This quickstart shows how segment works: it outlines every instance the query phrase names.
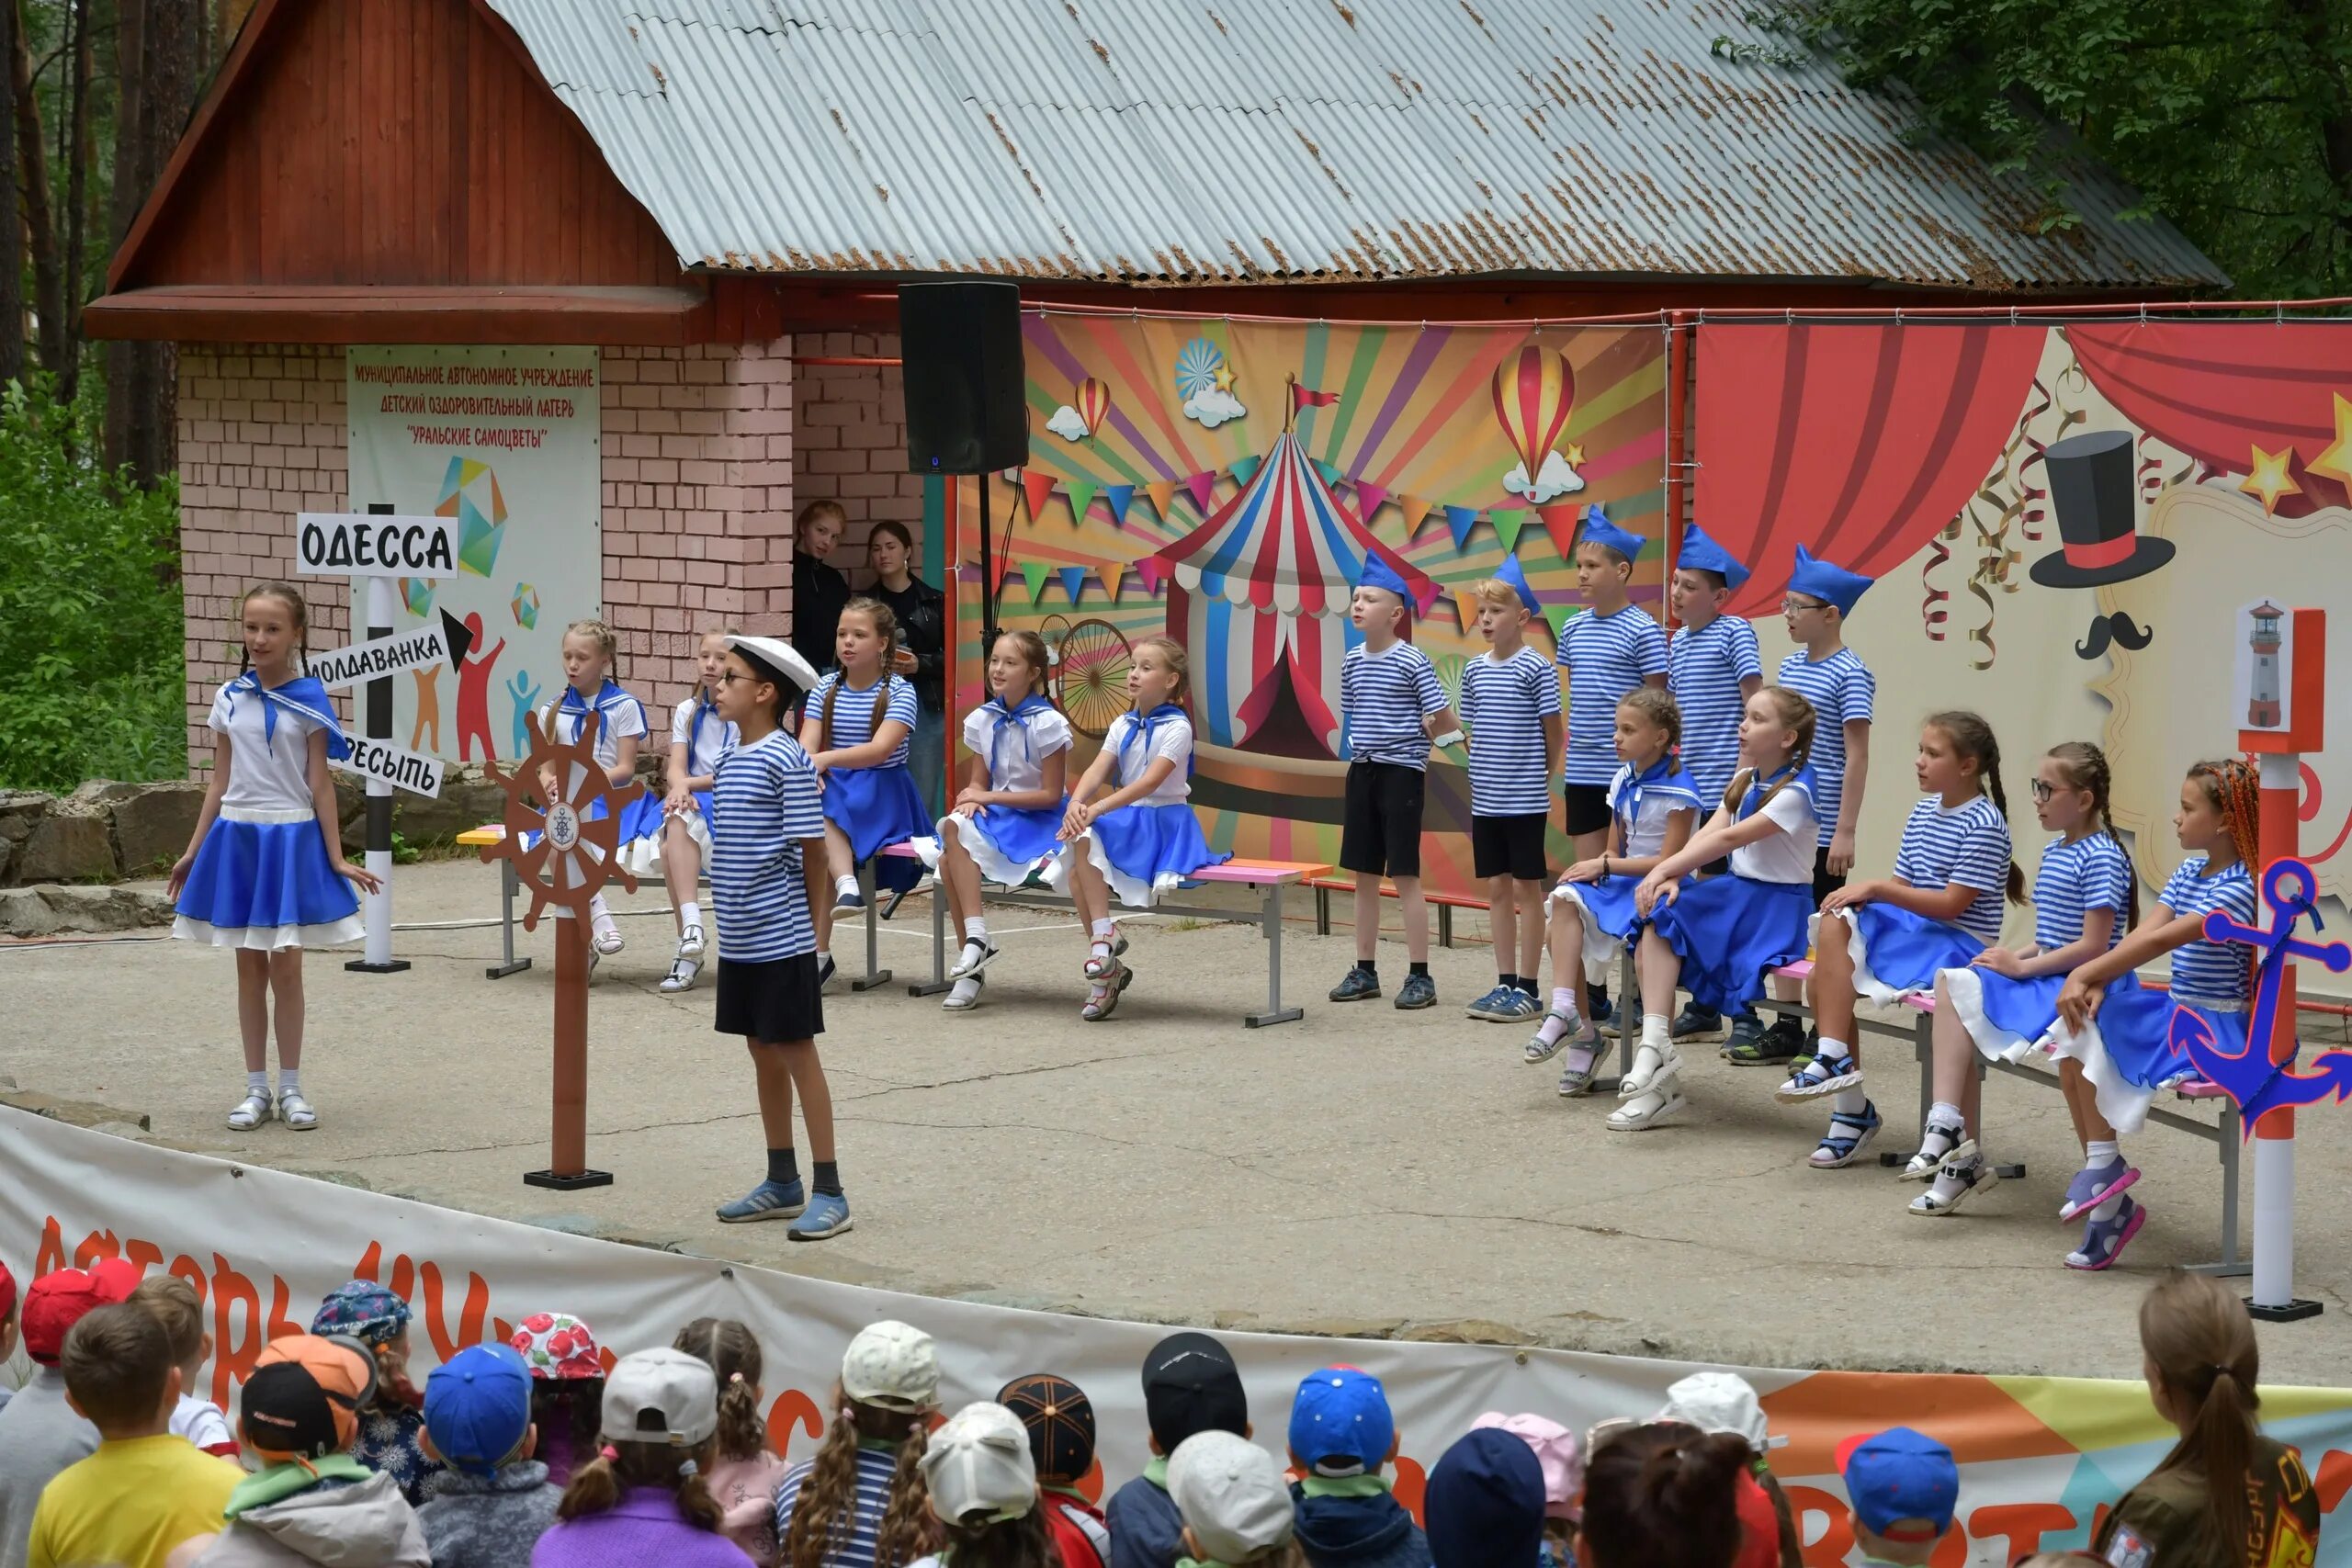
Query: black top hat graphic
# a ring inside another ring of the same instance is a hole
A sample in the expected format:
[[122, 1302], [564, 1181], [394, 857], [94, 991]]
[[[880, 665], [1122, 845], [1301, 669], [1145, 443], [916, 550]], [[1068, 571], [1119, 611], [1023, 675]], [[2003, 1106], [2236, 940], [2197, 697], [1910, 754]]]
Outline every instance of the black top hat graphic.
[[2136, 491], [2132, 464], [2133, 438], [2128, 430], [2084, 434], [2052, 444], [2043, 454], [2064, 549], [2033, 561], [2029, 573], [2036, 582], [2055, 588], [2085, 588], [2122, 581], [2154, 571], [2172, 558], [2176, 547], [2168, 540], [2136, 534]]

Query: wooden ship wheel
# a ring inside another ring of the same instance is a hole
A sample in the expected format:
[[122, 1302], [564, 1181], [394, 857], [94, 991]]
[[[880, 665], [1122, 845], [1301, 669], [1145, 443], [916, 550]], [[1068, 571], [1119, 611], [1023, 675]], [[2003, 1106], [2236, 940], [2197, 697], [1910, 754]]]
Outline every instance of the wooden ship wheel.
[[551, 1157], [548, 1168], [526, 1173], [526, 1184], [566, 1190], [610, 1184], [611, 1175], [585, 1166], [585, 1120], [590, 903], [612, 877], [634, 892], [638, 881], [619, 863], [617, 836], [623, 810], [644, 794], [641, 782], [615, 787], [594, 753], [603, 715], [592, 712], [584, 719], [577, 740], [568, 746], [551, 739], [536, 712], [526, 716], [532, 748], [509, 774], [486, 762], [485, 774], [505, 791], [504, 838], [480, 850], [484, 863], [505, 859], [532, 899], [522, 924], [534, 931], [546, 907], [557, 906]]

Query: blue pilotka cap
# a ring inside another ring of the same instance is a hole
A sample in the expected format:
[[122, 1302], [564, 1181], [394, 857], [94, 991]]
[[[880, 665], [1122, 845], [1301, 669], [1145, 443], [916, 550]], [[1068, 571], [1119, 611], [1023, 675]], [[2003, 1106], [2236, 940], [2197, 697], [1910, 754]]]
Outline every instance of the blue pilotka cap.
[[1711, 571], [1722, 576], [1727, 588], [1737, 589], [1751, 576], [1750, 570], [1705, 533], [1695, 522], [1684, 527], [1680, 554], [1675, 563], [1678, 567]]
[[1645, 542], [1643, 537], [1611, 523], [1600, 504], [1588, 505], [1583, 513], [1580, 542], [1599, 544], [1615, 552], [1630, 561], [1639, 557]]
[[1836, 606], [1842, 615], [1848, 615], [1874, 580], [1814, 557], [1802, 543], [1796, 547], [1795, 558], [1788, 588]]
[[1357, 586], [1376, 588], [1395, 594], [1410, 608], [1414, 599], [1405, 581], [1377, 552], [1367, 550], [1363, 568], [1359, 577]]
[[1516, 555], [1506, 555], [1494, 573], [1495, 579], [1511, 586], [1521, 604], [1531, 615], [1541, 616], [1542, 605], [1531, 585]]

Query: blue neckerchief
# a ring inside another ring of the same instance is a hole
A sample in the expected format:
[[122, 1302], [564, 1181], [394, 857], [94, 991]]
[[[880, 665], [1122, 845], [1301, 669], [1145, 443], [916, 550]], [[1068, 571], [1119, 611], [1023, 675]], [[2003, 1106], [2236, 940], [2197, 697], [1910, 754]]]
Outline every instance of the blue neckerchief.
[[334, 715], [323, 686], [315, 677], [299, 676], [274, 688], [263, 686], [257, 672], [248, 670], [224, 686], [223, 696], [228, 699], [229, 712], [232, 716], [239, 694], [256, 694], [263, 700], [266, 746], [274, 750], [274, 732], [278, 709], [282, 708], [313, 723], [326, 731], [329, 756], [336, 761], [347, 758], [351, 748]]
[[1752, 780], [1748, 790], [1742, 799], [1737, 818], [1744, 819], [1753, 815], [1766, 793], [1782, 781], [1793, 778], [1798, 771], [1797, 765], [1792, 761], [1782, 769], [1768, 777], [1759, 775]]
[[567, 682], [558, 705], [558, 714], [576, 714], [580, 717], [571, 729], [571, 741], [576, 742], [591, 706], [606, 718], [604, 733], [609, 734], [611, 715], [624, 705], [636, 703], [637, 699], [607, 675], [592, 704], [581, 696], [576, 688]]
[[1634, 774], [1620, 794], [1620, 805], [1617, 814], [1623, 835], [1629, 841], [1633, 828], [1638, 820], [1641, 799], [1646, 787], [1666, 778], [1671, 773], [1674, 764], [1674, 754], [1669, 750], [1647, 770]]
[[[689, 753], [686, 762], [690, 773], [694, 770], [699, 752], [699, 731], [704, 719], [716, 714], [715, 703], [706, 689], [696, 688], [695, 714], [690, 723]], [[725, 721], [721, 720], [723, 746]]]
[[991, 696], [982, 706], [997, 715], [997, 723], [990, 740], [989, 769], [991, 784], [1001, 786], [1004, 775], [1001, 750], [1008, 730], [1020, 733], [1026, 756], [1034, 761], [1035, 758], [1034, 739], [1028, 732], [1027, 722], [1032, 715], [1051, 710], [1051, 704], [1033, 690], [1017, 705], [1007, 705], [1001, 696]]
[[[1145, 714], [1130, 714], [1132, 721], [1129, 735], [1123, 740], [1119, 753], [1119, 771], [1124, 780], [1127, 773], [1125, 759], [1129, 745], [1141, 744], [1147, 767], [1149, 760], [1152, 734], [1159, 723], [1171, 718], [1182, 720], [1188, 718], [1184, 710], [1175, 703], [1166, 703]], [[1188, 759], [1188, 779], [1193, 770]]]

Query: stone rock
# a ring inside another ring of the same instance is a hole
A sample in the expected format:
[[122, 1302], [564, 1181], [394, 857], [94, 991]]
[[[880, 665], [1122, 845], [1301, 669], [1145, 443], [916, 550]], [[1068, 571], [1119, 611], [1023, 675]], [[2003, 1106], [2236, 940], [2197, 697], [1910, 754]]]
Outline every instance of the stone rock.
[[24, 846], [55, 801], [51, 795], [37, 791], [0, 790], [0, 886], [13, 881], [12, 874]]
[[125, 875], [167, 867], [187, 849], [201, 810], [207, 785], [194, 780], [167, 780], [141, 783], [94, 781], [79, 788], [71, 800], [102, 809], [108, 815], [118, 863]]
[[94, 1129], [124, 1122], [142, 1133], [151, 1130], [151, 1120], [146, 1112], [138, 1112], [96, 1101], [63, 1099], [27, 1092], [12, 1091], [0, 1096], [0, 1102], [67, 1124]]
[[120, 931], [168, 924], [173, 918], [172, 902], [156, 893], [115, 886], [85, 885], [50, 886], [0, 889], [0, 934], [17, 937], [45, 937], [58, 934]]
[[113, 877], [119, 873], [107, 818], [103, 808], [70, 799], [54, 803], [34, 824], [11, 869], [14, 880], [20, 884], [91, 881]]

